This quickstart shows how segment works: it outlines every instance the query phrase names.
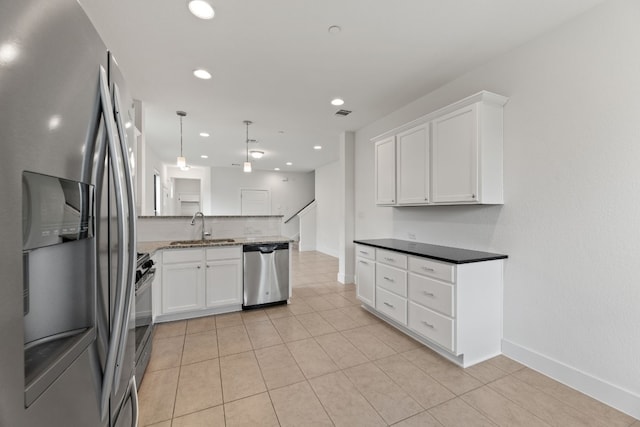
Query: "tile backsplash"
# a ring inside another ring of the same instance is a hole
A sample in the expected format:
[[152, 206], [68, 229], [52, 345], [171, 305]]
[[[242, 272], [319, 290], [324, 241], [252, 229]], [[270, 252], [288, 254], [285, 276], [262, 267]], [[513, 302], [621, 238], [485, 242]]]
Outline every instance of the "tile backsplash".
[[[210, 238], [231, 238], [277, 236], [281, 235], [282, 216], [206, 216], [204, 222], [206, 231], [211, 233]], [[196, 218], [195, 224], [191, 226], [191, 217], [181, 216], [177, 217], [139, 217], [137, 224], [137, 237], [139, 242], [177, 240], [189, 240], [200, 239], [202, 231], [202, 223], [200, 218]]]

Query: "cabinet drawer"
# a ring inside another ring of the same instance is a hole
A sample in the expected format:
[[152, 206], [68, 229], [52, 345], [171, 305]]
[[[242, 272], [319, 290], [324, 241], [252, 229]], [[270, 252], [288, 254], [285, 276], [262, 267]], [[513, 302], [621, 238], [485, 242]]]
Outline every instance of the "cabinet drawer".
[[442, 280], [453, 283], [455, 283], [454, 266], [450, 264], [435, 261], [425, 258], [409, 257], [409, 270], [416, 273], [430, 276]]
[[433, 341], [444, 348], [455, 352], [454, 339], [454, 332], [455, 320], [454, 320], [409, 301], [409, 315], [408, 324], [409, 328], [421, 335]]
[[376, 249], [376, 261], [386, 264], [405, 269], [407, 268], [407, 256], [397, 252], [384, 250], [380, 249]]
[[377, 266], [375, 279], [376, 285], [406, 298], [407, 294], [407, 275], [406, 271], [395, 268], [382, 264], [378, 264]]
[[242, 246], [232, 246], [228, 247], [224, 247], [206, 248], [206, 260], [238, 259], [242, 258]]
[[449, 284], [443, 283], [427, 277], [410, 273], [408, 279], [408, 290], [409, 300], [452, 317], [455, 316], [454, 307], [454, 286]]
[[202, 249], [173, 249], [169, 250], [163, 250], [163, 264], [173, 263], [192, 262], [198, 262], [202, 261], [203, 253]]
[[356, 256], [372, 260], [375, 260], [375, 249], [372, 247], [361, 245], [356, 244], [355, 249], [356, 247]]
[[407, 303], [406, 299], [377, 287], [376, 290], [376, 309], [380, 312], [395, 320], [403, 325], [407, 325]]

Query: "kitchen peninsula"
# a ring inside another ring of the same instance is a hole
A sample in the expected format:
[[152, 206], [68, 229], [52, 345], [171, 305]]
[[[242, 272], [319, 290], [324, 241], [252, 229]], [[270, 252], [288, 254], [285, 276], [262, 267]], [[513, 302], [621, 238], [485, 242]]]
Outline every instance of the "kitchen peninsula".
[[[291, 238], [279, 235], [282, 216], [207, 216], [202, 223], [198, 221], [191, 225], [191, 217], [138, 217], [138, 251], [150, 253], [156, 268], [156, 276], [153, 282], [153, 314], [155, 322], [164, 322], [243, 310], [243, 249], [245, 245], [284, 243], [292, 242]], [[201, 239], [203, 225], [209, 237]]]

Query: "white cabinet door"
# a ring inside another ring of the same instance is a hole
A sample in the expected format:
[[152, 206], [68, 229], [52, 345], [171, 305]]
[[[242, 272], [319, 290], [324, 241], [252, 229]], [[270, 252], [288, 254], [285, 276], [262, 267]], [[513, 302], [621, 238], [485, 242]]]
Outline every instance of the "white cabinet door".
[[163, 314], [174, 313], [197, 310], [204, 308], [205, 300], [204, 277], [204, 273], [201, 262], [191, 262], [187, 263], [165, 264], [162, 270], [162, 310]]
[[206, 307], [212, 307], [223, 306], [233, 304], [242, 304], [242, 264], [240, 259], [232, 259], [230, 260], [208, 260], [206, 263]]
[[372, 260], [358, 257], [356, 261], [357, 294], [358, 299], [364, 303], [372, 307], [375, 307], [375, 262]]
[[429, 141], [429, 124], [425, 123], [396, 135], [397, 141], [397, 196], [398, 204], [410, 204], [412, 205], [429, 203], [430, 180]]
[[376, 204], [381, 205], [392, 205], [396, 203], [396, 158], [395, 137], [391, 137], [375, 143], [375, 182]]
[[473, 104], [433, 120], [432, 161], [432, 202], [439, 203], [476, 202], [478, 198], [478, 105]]

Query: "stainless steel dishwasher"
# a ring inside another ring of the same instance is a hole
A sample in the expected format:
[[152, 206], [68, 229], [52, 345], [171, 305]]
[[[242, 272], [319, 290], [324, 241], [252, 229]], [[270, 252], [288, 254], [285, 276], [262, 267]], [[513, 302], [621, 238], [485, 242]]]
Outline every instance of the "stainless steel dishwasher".
[[250, 309], [259, 307], [286, 303], [289, 297], [289, 242], [283, 243], [251, 244], [243, 246], [244, 258], [244, 276], [243, 309]]

